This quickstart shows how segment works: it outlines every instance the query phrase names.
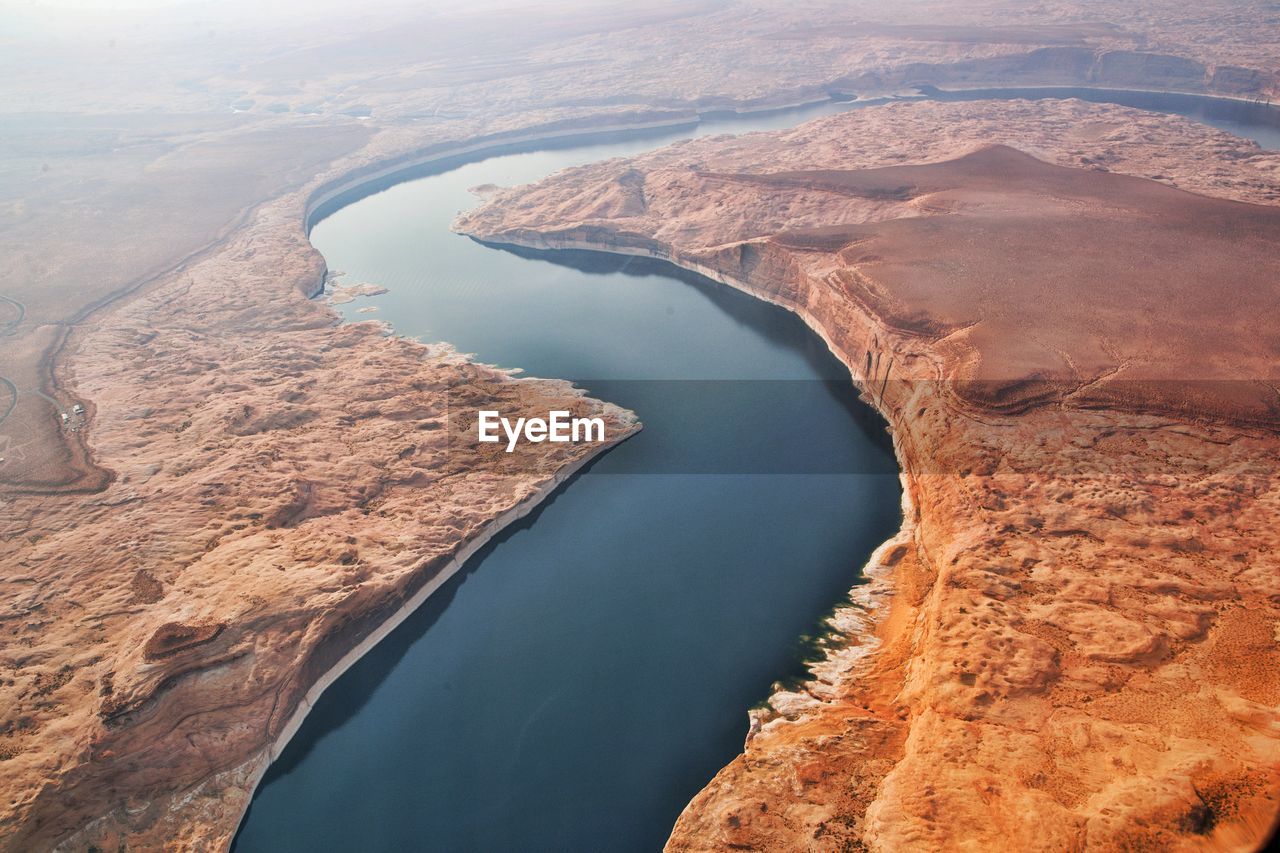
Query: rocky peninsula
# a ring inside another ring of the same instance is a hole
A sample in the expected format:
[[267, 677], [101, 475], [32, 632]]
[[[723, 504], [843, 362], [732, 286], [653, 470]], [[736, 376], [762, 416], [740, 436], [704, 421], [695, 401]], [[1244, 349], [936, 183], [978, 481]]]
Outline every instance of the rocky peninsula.
[[661, 258], [786, 306], [821, 334], [892, 428], [908, 499], [904, 529], [873, 558], [870, 625], [854, 611], [832, 618], [826, 656], [802, 690], [777, 693], [754, 720], [744, 751], [685, 809], [668, 849], [947, 849], [966, 844], [1027, 849], [1252, 848], [1267, 834], [1280, 804], [1280, 622], [1273, 518], [1280, 502], [1275, 470], [1279, 336], [1256, 317], [1276, 300], [1280, 275], [1280, 156], [1188, 120], [1067, 101], [887, 105], [812, 122], [790, 131], [686, 142], [644, 156], [568, 170], [540, 183], [492, 195], [455, 226], [480, 240], [539, 249], [584, 248]]

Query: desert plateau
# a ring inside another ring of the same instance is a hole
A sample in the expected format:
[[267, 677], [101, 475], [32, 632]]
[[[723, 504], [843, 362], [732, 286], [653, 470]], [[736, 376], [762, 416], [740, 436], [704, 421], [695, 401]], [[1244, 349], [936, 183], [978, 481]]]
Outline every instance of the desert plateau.
[[[7, 262], [0, 311], [0, 850], [34, 850], [1258, 850], [1280, 819], [1280, 331], [1280, 5], [1259, 0], [1188, 2], [676, 2], [291, 3], [0, 3], [0, 242]], [[488, 422], [521, 423], [522, 440], [485, 440]], [[546, 439], [560, 416], [601, 429]]]

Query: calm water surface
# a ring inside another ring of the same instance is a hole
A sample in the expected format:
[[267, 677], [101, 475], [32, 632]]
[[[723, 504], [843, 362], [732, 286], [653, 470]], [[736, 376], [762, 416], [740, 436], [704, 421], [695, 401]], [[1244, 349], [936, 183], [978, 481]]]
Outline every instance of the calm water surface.
[[[312, 241], [348, 282], [385, 284], [391, 293], [343, 307], [348, 319], [367, 319], [356, 309], [373, 304], [399, 334], [452, 343], [484, 360], [542, 376], [572, 378], [598, 395], [638, 411], [646, 430], [602, 458], [474, 558], [465, 569], [326, 692], [260, 788], [235, 844], [238, 851], [385, 850], [658, 850], [682, 807], [742, 746], [747, 708], [765, 698], [776, 680], [799, 674], [805, 635], [858, 579], [858, 567], [899, 522], [899, 485], [881, 427], [847, 387], [847, 375], [818, 339], [787, 313], [708, 282], [653, 265], [582, 253], [527, 257], [488, 248], [447, 231], [454, 214], [475, 204], [469, 186], [531, 182], [568, 166], [645, 151], [690, 135], [782, 128], [850, 105], [831, 104], [772, 115], [704, 123], [693, 131], [492, 158], [390, 188], [343, 209], [315, 226]], [[1275, 128], [1242, 123], [1239, 115], [1198, 117], [1274, 145]], [[1137, 103], [1123, 93], [1136, 106], [1203, 114], [1204, 104]]]

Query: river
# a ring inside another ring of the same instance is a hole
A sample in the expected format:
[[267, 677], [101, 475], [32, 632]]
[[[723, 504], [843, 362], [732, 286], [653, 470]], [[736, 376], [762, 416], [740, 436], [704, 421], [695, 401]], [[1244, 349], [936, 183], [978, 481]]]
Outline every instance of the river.
[[[748, 708], [766, 698], [775, 682], [798, 676], [822, 617], [858, 582], [860, 565], [899, 525], [900, 486], [882, 423], [853, 393], [843, 368], [797, 318], [778, 308], [656, 263], [583, 253], [524, 256], [488, 248], [447, 230], [456, 213], [477, 203], [468, 187], [527, 183], [569, 166], [645, 151], [689, 136], [780, 128], [857, 106], [835, 102], [763, 115], [707, 118], [696, 127], [495, 156], [389, 187], [341, 208], [314, 226], [311, 240], [346, 283], [370, 282], [389, 287], [388, 294], [341, 307], [347, 320], [384, 319], [400, 334], [451, 343], [487, 362], [576, 381], [591, 393], [637, 411], [646, 428], [576, 476], [524, 521], [509, 529], [325, 693], [261, 785], [235, 843], [238, 851], [660, 849], [683, 805], [742, 748]], [[1157, 95], [1078, 90], [1040, 91], [1039, 96], [1081, 95], [1182, 112], [1275, 146], [1277, 128], [1242, 124], [1240, 111], [1209, 115], [1203, 98], [1171, 105]]]

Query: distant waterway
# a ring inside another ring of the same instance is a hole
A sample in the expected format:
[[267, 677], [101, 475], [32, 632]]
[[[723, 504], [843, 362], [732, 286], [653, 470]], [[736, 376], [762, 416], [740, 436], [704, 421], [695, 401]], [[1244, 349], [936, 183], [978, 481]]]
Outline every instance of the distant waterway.
[[[766, 698], [775, 682], [802, 674], [807, 635], [859, 579], [859, 566], [899, 525], [900, 490], [892, 456], [878, 417], [856, 398], [843, 368], [795, 316], [739, 293], [658, 264], [587, 253], [524, 255], [487, 248], [447, 230], [456, 213], [477, 203], [468, 187], [531, 182], [568, 166], [638, 153], [693, 135], [782, 128], [858, 105], [834, 102], [764, 115], [710, 118], [693, 128], [575, 142], [548, 150], [509, 150], [473, 163], [447, 163], [337, 210], [315, 226], [311, 239], [347, 283], [372, 282], [389, 288], [387, 295], [342, 306], [349, 320], [369, 319], [358, 309], [374, 304], [399, 334], [450, 343], [480, 359], [540, 376], [574, 379], [597, 396], [636, 410], [646, 429], [577, 475], [527, 519], [507, 531], [324, 694], [260, 787], [235, 843], [237, 851], [392, 850], [658, 850], [685, 803], [742, 748], [748, 708]], [[1172, 108], [1156, 94], [1043, 89], [1034, 96], [1081, 96], [1181, 112], [1277, 147], [1276, 125], [1249, 120], [1247, 110], [1205, 116], [1204, 98]], [[1026, 97], [1026, 90], [1000, 90], [981, 97]]]

